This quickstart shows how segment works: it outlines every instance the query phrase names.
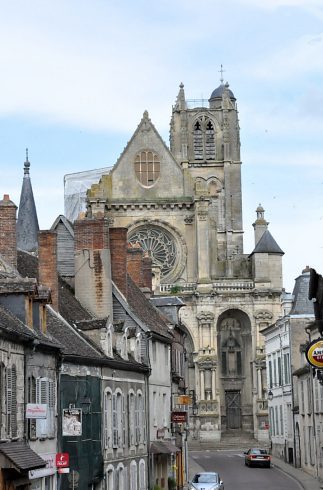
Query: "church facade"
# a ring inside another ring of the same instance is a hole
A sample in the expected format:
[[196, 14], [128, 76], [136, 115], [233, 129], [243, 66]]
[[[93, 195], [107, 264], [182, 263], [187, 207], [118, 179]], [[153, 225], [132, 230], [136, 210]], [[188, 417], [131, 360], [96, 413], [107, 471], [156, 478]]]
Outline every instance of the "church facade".
[[281, 314], [282, 272], [282, 251], [269, 232], [262, 207], [258, 206], [255, 224], [255, 249], [248, 254], [243, 253], [243, 240], [240, 136], [236, 99], [228, 84], [222, 83], [213, 91], [208, 101], [188, 101], [182, 83], [172, 112], [170, 127], [170, 147], [165, 144], [145, 111], [135, 132], [109, 174], [102, 176], [100, 182], [92, 185], [87, 194], [87, 217], [104, 216], [109, 220], [110, 227], [127, 227], [129, 243], [138, 243], [152, 259], [154, 294], [166, 296], [170, 294], [179, 296], [186, 305], [180, 309], [181, 322], [186, 330], [186, 351], [189, 361], [187, 394], [191, 394], [193, 402], [190, 419], [190, 436], [203, 441], [219, 441], [224, 433], [248, 432], [260, 441], [268, 438], [267, 390], [264, 345], [261, 330], [276, 321]]

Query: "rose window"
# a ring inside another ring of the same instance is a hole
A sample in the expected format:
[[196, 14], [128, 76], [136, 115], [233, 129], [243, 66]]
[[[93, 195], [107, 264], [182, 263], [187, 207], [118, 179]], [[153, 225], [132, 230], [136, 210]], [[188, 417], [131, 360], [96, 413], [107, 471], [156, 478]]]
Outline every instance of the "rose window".
[[156, 227], [148, 227], [138, 229], [130, 236], [129, 241], [131, 243], [139, 243], [144, 251], [148, 253], [152, 260], [153, 264], [160, 268], [161, 276], [164, 277], [168, 275], [175, 267], [177, 259], [177, 251], [175, 241], [171, 234], [164, 229]]

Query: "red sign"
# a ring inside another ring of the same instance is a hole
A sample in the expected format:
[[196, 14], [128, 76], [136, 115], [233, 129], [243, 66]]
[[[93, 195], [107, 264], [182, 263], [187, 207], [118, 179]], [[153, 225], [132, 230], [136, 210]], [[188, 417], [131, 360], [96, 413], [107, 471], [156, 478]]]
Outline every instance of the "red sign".
[[57, 453], [56, 456], [56, 467], [59, 468], [67, 468], [69, 465], [69, 453]]
[[176, 411], [171, 413], [171, 421], [177, 423], [185, 423], [187, 420], [187, 412], [184, 412]]

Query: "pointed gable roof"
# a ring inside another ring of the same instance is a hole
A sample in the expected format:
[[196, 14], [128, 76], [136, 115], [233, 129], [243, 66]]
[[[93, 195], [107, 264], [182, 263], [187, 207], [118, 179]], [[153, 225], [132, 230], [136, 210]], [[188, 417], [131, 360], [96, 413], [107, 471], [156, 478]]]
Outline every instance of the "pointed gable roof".
[[266, 230], [261, 237], [252, 253], [249, 255], [252, 255], [256, 253], [262, 253], [275, 254], [284, 255], [284, 253], [272, 236], [270, 232]]
[[144, 131], [145, 132], [152, 130], [156, 137], [160, 141], [167, 152], [176, 165], [181, 168], [170, 151], [168, 147], [156, 129], [150, 118], [147, 110], [145, 110], [142, 118], [131, 138], [128, 142], [126, 146], [112, 169], [112, 173], [115, 168], [117, 168], [124, 155], [128, 150], [132, 143], [136, 138], [140, 132]]
[[51, 225], [51, 230], [56, 231], [57, 228], [60, 222], [61, 222], [66, 229], [67, 229], [73, 239], [74, 237], [74, 231], [73, 224], [63, 215], [59, 215], [55, 220], [52, 226]]
[[38, 220], [31, 182], [29, 174], [30, 163], [28, 160], [28, 149], [26, 155], [26, 160], [24, 164], [24, 175], [18, 213], [17, 228], [17, 248], [29, 252], [35, 252], [38, 248], [38, 235], [39, 229]]

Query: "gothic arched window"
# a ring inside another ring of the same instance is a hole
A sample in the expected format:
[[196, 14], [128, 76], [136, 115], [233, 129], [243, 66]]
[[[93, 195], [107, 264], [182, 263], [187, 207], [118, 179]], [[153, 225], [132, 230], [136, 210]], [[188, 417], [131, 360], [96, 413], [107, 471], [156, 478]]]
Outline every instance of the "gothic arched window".
[[204, 115], [196, 120], [193, 126], [193, 140], [194, 160], [215, 160], [215, 134], [214, 123]]
[[139, 181], [143, 186], [150, 187], [154, 185], [158, 178], [160, 174], [160, 161], [158, 155], [152, 151], [148, 150], [144, 150], [137, 154], [135, 160], [135, 172], [136, 176]]

